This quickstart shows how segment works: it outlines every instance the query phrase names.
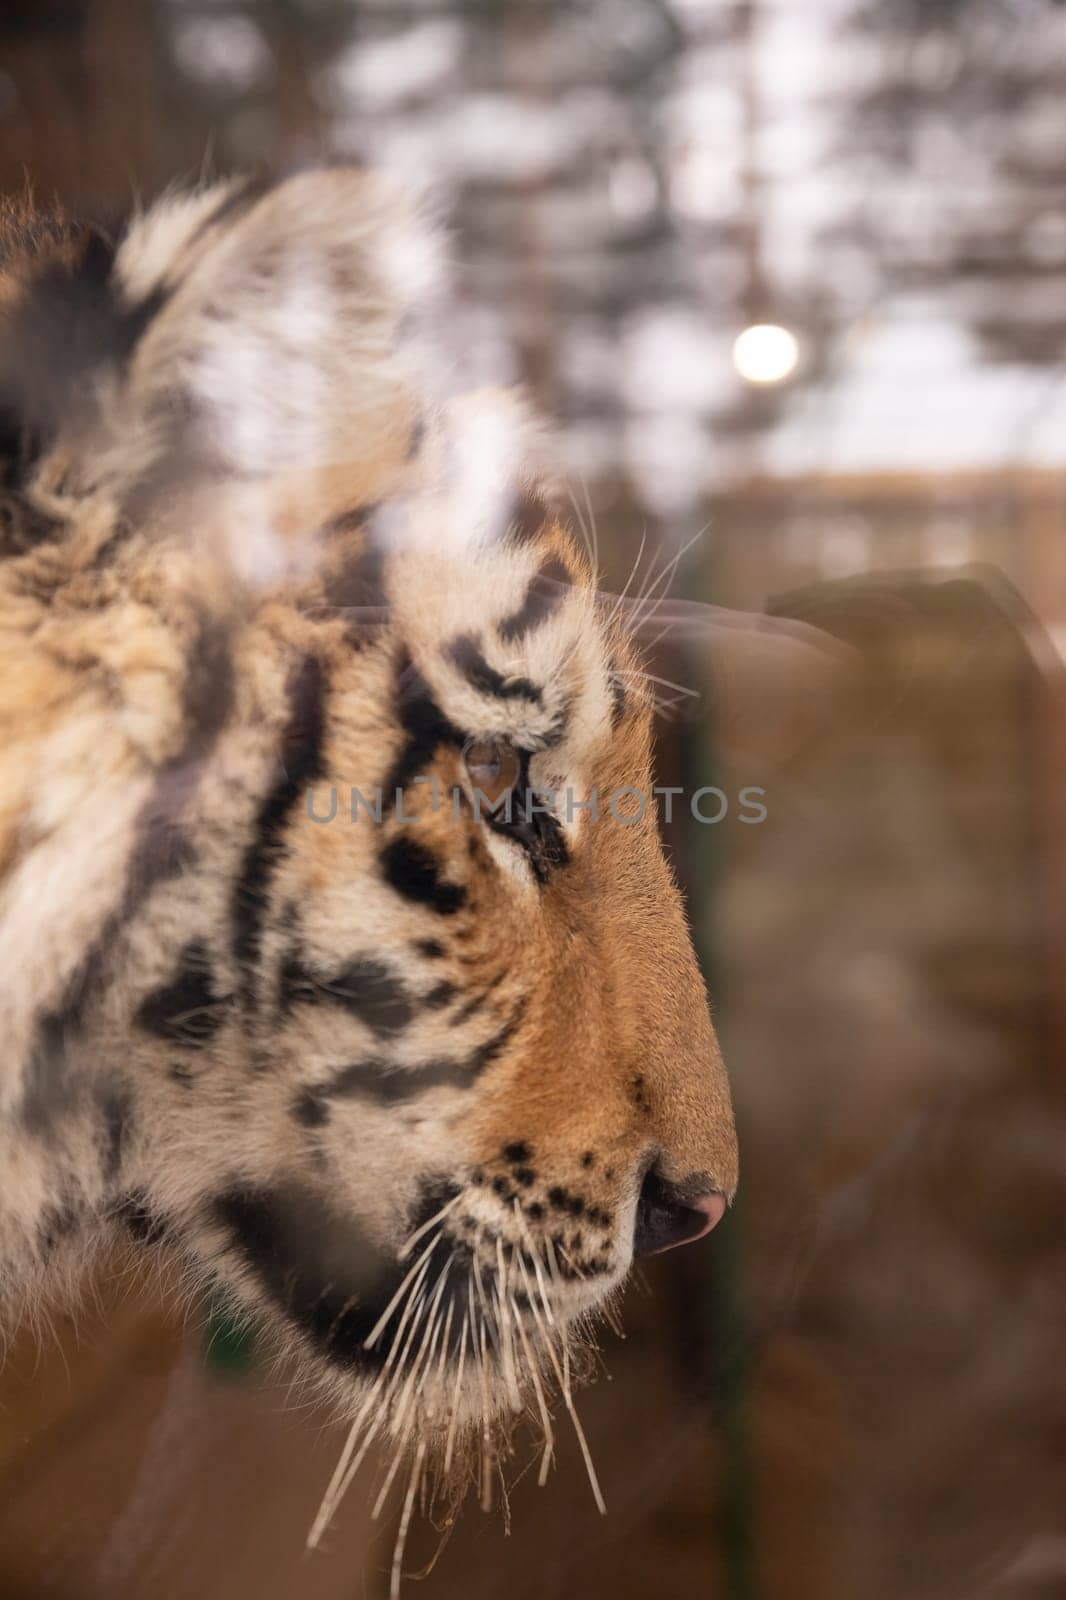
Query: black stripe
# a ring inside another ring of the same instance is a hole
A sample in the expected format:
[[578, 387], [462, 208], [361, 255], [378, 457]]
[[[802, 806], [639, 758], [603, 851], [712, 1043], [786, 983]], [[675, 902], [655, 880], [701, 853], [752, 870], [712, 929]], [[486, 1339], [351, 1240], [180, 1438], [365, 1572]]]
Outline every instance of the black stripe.
[[[376, 540], [368, 537], [359, 552], [336, 572], [327, 577], [324, 584], [324, 595], [328, 605], [342, 609], [367, 607], [384, 610], [388, 604], [385, 582], [385, 552]], [[363, 525], [368, 512], [359, 509], [335, 520], [326, 530], [327, 535], [339, 531], [349, 531]]]
[[298, 1003], [314, 1001], [313, 981], [298, 950], [290, 948], [283, 956], [278, 975], [277, 1004], [279, 1015], [286, 1016]]
[[412, 425], [405, 459], [409, 461], [415, 458], [419, 452], [428, 432], [428, 425], [423, 415], [419, 415]]
[[477, 1076], [497, 1059], [518, 1029], [524, 1016], [527, 1002], [524, 997], [516, 1002], [507, 1021], [496, 1034], [474, 1051], [468, 1061], [468, 1068]]
[[[42, 543], [56, 540], [70, 525], [41, 510], [23, 495], [0, 489], [0, 558], [24, 554]], [[3, 447], [0, 443], [0, 483], [4, 482], [6, 465]]]
[[314, 1128], [322, 1126], [330, 1117], [329, 1107], [323, 1096], [314, 1089], [300, 1091], [292, 1103], [291, 1112], [295, 1120], [305, 1127]]
[[462, 734], [440, 711], [421, 673], [414, 666], [405, 650], [401, 650], [398, 662], [394, 700], [396, 715], [406, 737], [405, 743], [385, 779], [383, 791], [390, 801], [416, 777], [429, 775], [427, 769], [439, 747], [444, 744], [460, 749], [464, 741]]
[[423, 1005], [432, 1010], [438, 1010], [446, 1008], [455, 998], [459, 991], [457, 985], [448, 980], [444, 980], [432, 988], [423, 998]]
[[236, 1187], [214, 1198], [209, 1211], [275, 1308], [307, 1338], [320, 1354], [346, 1367], [376, 1367], [388, 1352], [387, 1339], [379, 1351], [366, 1351], [365, 1343], [405, 1268], [383, 1256], [349, 1213], [341, 1217], [329, 1207], [326, 1197], [300, 1185], [273, 1190]]
[[0, 408], [5, 454], [15, 447], [6, 464], [6, 482], [16, 485], [25, 480], [40, 456], [65, 426], [84, 424], [94, 413], [99, 372], [126, 368], [146, 330], [166, 302], [168, 291], [158, 289], [136, 301], [129, 301], [113, 277], [117, 243], [103, 229], [92, 227], [68, 233], [72, 254], [43, 261], [29, 276], [15, 315], [6, 319], [0, 361]]
[[[349, 642], [358, 649], [375, 638], [381, 625], [387, 622], [389, 614], [385, 578], [385, 551], [368, 534], [362, 548], [336, 571], [326, 576], [323, 585], [323, 599], [327, 608], [340, 614], [347, 623], [346, 634]], [[354, 531], [364, 526], [372, 507], [344, 514], [326, 527], [326, 535]]]
[[289, 711], [281, 742], [282, 774], [264, 799], [254, 823], [252, 841], [246, 849], [232, 894], [232, 952], [239, 971], [240, 994], [245, 1006], [255, 1006], [257, 982], [256, 967], [261, 946], [270, 883], [284, 852], [283, 833], [302, 792], [323, 774], [322, 755], [325, 730], [326, 679], [320, 660], [308, 654], [291, 675], [287, 692]]
[[412, 1100], [438, 1088], [468, 1090], [499, 1056], [518, 1028], [524, 1011], [524, 1001], [520, 1001], [503, 1027], [487, 1041], [464, 1058], [438, 1058], [412, 1068], [400, 1068], [380, 1058], [369, 1058], [348, 1065], [328, 1083], [311, 1092], [320, 1104], [335, 1099], [353, 1098], [366, 1099], [381, 1105], [392, 1105]]
[[197, 243], [208, 230], [239, 219], [271, 190], [273, 183], [262, 175], [251, 175], [237, 182], [208, 215], [204, 217], [190, 239], [190, 243]]
[[565, 599], [571, 582], [571, 575], [565, 563], [556, 555], [543, 565], [531, 582], [522, 606], [514, 613], [499, 624], [497, 631], [502, 640], [510, 642], [542, 625], [551, 614]]
[[182, 709], [190, 732], [181, 758], [184, 763], [200, 757], [212, 747], [225, 724], [233, 705], [235, 696], [235, 677], [229, 629], [215, 618], [203, 613], [197, 620], [197, 634], [191, 651], [182, 693]]
[[[83, 1030], [88, 1006], [105, 982], [119, 937], [157, 885], [180, 874], [188, 864], [191, 852], [181, 826], [181, 817], [199, 782], [206, 760], [228, 715], [233, 689], [228, 640], [214, 626], [205, 622], [193, 644], [183, 696], [183, 711], [193, 720], [182, 749], [160, 771], [135, 824], [135, 836], [122, 897], [70, 977], [59, 1003], [39, 1018], [34, 1045], [25, 1074], [19, 1115], [24, 1127], [41, 1134], [55, 1114], [77, 1101], [77, 1087], [70, 1079], [68, 1041]], [[216, 691], [213, 698], [204, 694], [212, 674]]]
[[611, 714], [612, 729], [617, 729], [625, 717], [628, 709], [626, 692], [623, 679], [614, 671], [609, 674], [609, 685], [612, 703]]
[[503, 981], [505, 974], [502, 970], [485, 986], [476, 994], [462, 1005], [449, 1020], [449, 1026], [454, 1027], [460, 1026], [466, 1022], [480, 1010]]
[[[34, 1042], [25, 1070], [18, 1114], [23, 1128], [40, 1136], [46, 1132], [55, 1115], [78, 1106], [81, 1095], [80, 1084], [70, 1070], [69, 1047], [71, 1040], [83, 1032], [89, 1004], [104, 985], [117, 938], [156, 883], [180, 870], [186, 861], [171, 840], [171, 856], [156, 853], [149, 857], [147, 870], [141, 872], [136, 865], [128, 874], [126, 890], [119, 906], [109, 915], [100, 933], [68, 981], [58, 1005], [38, 1017]], [[135, 851], [135, 863], [143, 853], [145, 839], [153, 836], [148, 828], [141, 837], [141, 849]]]
[[112, 279], [118, 246], [114, 239], [98, 227], [88, 229], [81, 256], [73, 268], [63, 261], [50, 266], [33, 280], [31, 310], [58, 317], [73, 336], [73, 355], [81, 368], [111, 360], [126, 365], [148, 326], [168, 300], [172, 290], [158, 286], [138, 300], [126, 300], [121, 286]]
[[532, 493], [527, 493], [516, 500], [509, 523], [507, 537], [509, 544], [521, 546], [530, 543], [541, 533], [550, 518], [550, 512], [538, 496]]
[[474, 689], [500, 699], [519, 698], [538, 705], [542, 703], [542, 690], [529, 679], [522, 677], [506, 678], [488, 664], [481, 651], [476, 636], [467, 633], [458, 637], [447, 647], [446, 655], [459, 669]]
[[137, 300], [127, 300], [121, 287], [112, 277], [119, 243], [99, 227], [88, 228], [80, 257], [73, 266], [63, 260], [50, 265], [33, 279], [28, 312], [56, 320], [50, 331], [54, 339], [62, 328], [72, 340], [68, 355], [82, 372], [109, 361], [126, 366], [147, 328], [168, 300], [173, 290], [159, 286]]
[[37, 1236], [38, 1254], [46, 1260], [61, 1243], [76, 1232], [82, 1219], [81, 1209], [71, 1201], [61, 1201], [47, 1206], [41, 1215], [38, 1225]]
[[111, 1209], [111, 1213], [124, 1227], [134, 1241], [144, 1245], [155, 1245], [165, 1241], [170, 1232], [166, 1219], [152, 1210], [147, 1197], [141, 1190], [135, 1190], [121, 1197]]
[[394, 1069], [382, 1059], [371, 1058], [350, 1065], [341, 1071], [320, 1094], [327, 1098], [364, 1098], [383, 1105], [390, 1105], [410, 1100], [438, 1087], [468, 1089], [475, 1077], [466, 1062], [446, 1059], [436, 1060], [414, 1068]]
[[393, 1037], [403, 1031], [411, 1021], [415, 1012], [415, 1003], [407, 986], [382, 963], [370, 958], [357, 958], [342, 969], [323, 977], [315, 976], [295, 958], [290, 957], [284, 965], [282, 979], [283, 1010], [295, 1003], [333, 1004], [343, 1008], [361, 1021], [379, 1038]]
[[104, 1182], [109, 1187], [116, 1183], [120, 1173], [127, 1136], [131, 1123], [131, 1102], [128, 1089], [120, 1083], [114, 1083], [98, 1096], [98, 1105], [103, 1124], [104, 1145], [102, 1163]]
[[395, 891], [410, 901], [427, 906], [440, 915], [453, 915], [463, 906], [467, 897], [466, 889], [441, 878], [441, 862], [428, 847], [404, 834], [389, 843], [380, 854], [379, 861], [384, 878]]
[[226, 1019], [226, 997], [215, 990], [209, 951], [202, 941], [194, 940], [185, 947], [173, 978], [166, 984], [158, 987], [145, 996], [136, 1011], [136, 1021], [143, 1028], [170, 1043], [201, 1049], [208, 1044]]

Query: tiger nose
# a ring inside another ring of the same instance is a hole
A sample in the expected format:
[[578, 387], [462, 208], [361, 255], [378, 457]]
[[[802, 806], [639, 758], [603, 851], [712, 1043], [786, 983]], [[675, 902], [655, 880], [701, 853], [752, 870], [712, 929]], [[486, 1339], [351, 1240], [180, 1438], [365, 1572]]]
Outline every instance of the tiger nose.
[[723, 1194], [713, 1191], [683, 1198], [679, 1188], [650, 1170], [644, 1178], [637, 1207], [633, 1247], [634, 1257], [664, 1251], [703, 1237], [713, 1229], [725, 1214], [726, 1202]]

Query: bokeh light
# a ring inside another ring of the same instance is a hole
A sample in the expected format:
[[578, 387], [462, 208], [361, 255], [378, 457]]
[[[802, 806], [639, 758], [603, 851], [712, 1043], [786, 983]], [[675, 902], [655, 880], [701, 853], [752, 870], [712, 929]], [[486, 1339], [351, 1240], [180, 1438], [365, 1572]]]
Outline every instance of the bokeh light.
[[733, 361], [738, 374], [749, 383], [764, 385], [776, 384], [785, 380], [795, 371], [799, 357], [799, 346], [795, 335], [786, 328], [777, 324], [763, 323], [750, 325], [737, 336], [733, 348]]

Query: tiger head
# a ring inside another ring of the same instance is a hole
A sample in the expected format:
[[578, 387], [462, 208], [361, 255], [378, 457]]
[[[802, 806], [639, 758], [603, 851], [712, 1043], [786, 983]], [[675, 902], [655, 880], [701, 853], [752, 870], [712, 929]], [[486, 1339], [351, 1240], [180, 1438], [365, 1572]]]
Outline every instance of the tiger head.
[[336, 171], [302, 176], [265, 193], [234, 185], [162, 201], [116, 240], [65, 232], [26, 247], [4, 281], [3, 403], [10, 417], [2, 644], [31, 690], [5, 689], [4, 722], [45, 767], [31, 789], [11, 740], [0, 945], [23, 952], [4, 1018], [21, 1068], [5, 1089], [5, 1159], [39, 1160], [19, 1221], [43, 1276], [53, 1255], [121, 1230], [183, 1261], [194, 1277], [291, 1353], [299, 1369], [380, 1434], [409, 1428], [423, 1441], [521, 1409], [565, 1378], [570, 1349], [640, 1255], [698, 1237], [718, 1220], [737, 1183], [737, 1155], [728, 1089], [677, 887], [660, 845], [652, 792], [651, 703], [618, 606], [596, 592], [590, 563], [553, 507], [542, 447], [512, 395], [427, 399], [397, 278], [415, 278], [422, 245], [372, 178]]

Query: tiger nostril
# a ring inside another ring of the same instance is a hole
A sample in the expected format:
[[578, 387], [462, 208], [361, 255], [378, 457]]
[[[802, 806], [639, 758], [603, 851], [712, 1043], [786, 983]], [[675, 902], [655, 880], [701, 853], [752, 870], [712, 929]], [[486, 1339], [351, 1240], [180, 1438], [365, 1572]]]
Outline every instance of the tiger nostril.
[[684, 1197], [676, 1187], [650, 1170], [644, 1178], [637, 1206], [633, 1246], [634, 1257], [661, 1252], [703, 1237], [714, 1228], [724, 1215], [726, 1204], [723, 1194], [713, 1191], [701, 1193], [692, 1198]]

